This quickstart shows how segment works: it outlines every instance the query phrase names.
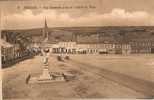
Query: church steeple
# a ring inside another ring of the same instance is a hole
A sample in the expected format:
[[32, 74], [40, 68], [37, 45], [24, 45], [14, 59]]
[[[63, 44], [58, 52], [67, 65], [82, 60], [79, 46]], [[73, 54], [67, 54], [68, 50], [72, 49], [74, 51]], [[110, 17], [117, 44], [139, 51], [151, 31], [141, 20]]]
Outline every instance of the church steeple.
[[48, 40], [48, 35], [49, 37], [48, 32], [48, 27], [47, 22], [45, 17], [45, 19], [43, 31], [43, 38]]
[[46, 20], [46, 17], [45, 20], [45, 27], [43, 27], [47, 29], [48, 28]]

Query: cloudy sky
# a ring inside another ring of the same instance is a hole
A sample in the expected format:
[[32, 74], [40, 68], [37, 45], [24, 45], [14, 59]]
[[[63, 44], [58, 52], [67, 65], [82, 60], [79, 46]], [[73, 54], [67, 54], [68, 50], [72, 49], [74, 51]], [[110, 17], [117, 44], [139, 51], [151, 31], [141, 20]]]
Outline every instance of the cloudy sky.
[[[154, 24], [154, 1], [152, 0], [49, 0], [45, 2], [44, 0], [44, 2], [37, 0], [33, 0], [35, 1], [21, 1], [3, 2], [0, 4], [1, 8], [1, 20], [3, 28], [8, 29], [19, 29], [32, 28], [36, 28], [43, 27], [43, 23], [45, 18], [47, 19], [48, 25], [50, 27], [61, 27], [82, 26], [145, 26], [143, 25], [150, 26], [148, 25], [153, 26]], [[58, 7], [59, 8], [54, 8], [54, 7]]]

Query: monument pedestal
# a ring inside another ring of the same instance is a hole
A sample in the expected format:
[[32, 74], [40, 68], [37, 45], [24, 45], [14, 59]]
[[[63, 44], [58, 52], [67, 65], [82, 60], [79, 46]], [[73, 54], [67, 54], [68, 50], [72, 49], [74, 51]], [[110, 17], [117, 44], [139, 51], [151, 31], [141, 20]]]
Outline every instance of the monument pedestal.
[[63, 73], [57, 72], [50, 72], [48, 68], [48, 64], [45, 64], [44, 66], [41, 74], [35, 75], [31, 76], [33, 75], [29, 75], [29, 78], [27, 83], [46, 83], [53, 82], [57, 82], [60, 81], [58, 82], [62, 81], [60, 82], [65, 81], [65, 75]]
[[50, 74], [48, 69], [46, 68], [44, 68], [41, 75], [40, 74], [39, 80], [50, 80], [54, 78], [50, 75]]
[[35, 83], [44, 83], [57, 82], [62, 82], [66, 81], [65, 76], [63, 73], [57, 72], [49, 72], [49, 70], [47, 69], [43, 69], [43, 71], [41, 75], [32, 75], [34, 76], [30, 75], [29, 77], [28, 84]]

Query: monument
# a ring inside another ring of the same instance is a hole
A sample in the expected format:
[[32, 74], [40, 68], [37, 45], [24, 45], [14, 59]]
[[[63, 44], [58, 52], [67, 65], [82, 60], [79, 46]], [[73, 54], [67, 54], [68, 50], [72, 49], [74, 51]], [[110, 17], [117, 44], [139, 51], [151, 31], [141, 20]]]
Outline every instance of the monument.
[[47, 30], [48, 28], [46, 20], [45, 21], [45, 26], [43, 32], [43, 37], [44, 39], [40, 46], [41, 47], [41, 51], [43, 55], [43, 66], [42, 73], [38, 75], [29, 75], [27, 79], [25, 80], [29, 82], [26, 83], [42, 83], [53, 82], [62, 81], [66, 81], [66, 76], [68, 75], [66, 75], [62, 72], [50, 72], [49, 69], [49, 61], [48, 59], [50, 58], [48, 58], [50, 54], [50, 50], [47, 46], [49, 35]]

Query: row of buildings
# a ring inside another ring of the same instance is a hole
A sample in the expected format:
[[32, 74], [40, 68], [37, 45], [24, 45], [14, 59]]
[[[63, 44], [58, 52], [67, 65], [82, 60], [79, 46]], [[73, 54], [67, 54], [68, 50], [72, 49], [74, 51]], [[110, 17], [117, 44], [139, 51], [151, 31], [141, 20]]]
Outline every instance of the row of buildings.
[[48, 47], [50, 47], [52, 52], [55, 53], [63, 53], [78, 54], [78, 53], [81, 54], [154, 54], [154, 41], [152, 42], [146, 41], [138, 42], [134, 41], [129, 43], [106, 43], [88, 44], [90, 43], [79, 44], [75, 42], [60, 42], [56, 44], [52, 44]]
[[21, 33], [16, 34], [14, 33], [3, 32], [1, 35], [1, 51], [2, 67], [4, 68], [21, 61], [25, 59], [31, 58], [33, 56], [37, 54], [32, 48], [29, 44], [31, 43], [29, 38], [29, 40], [28, 41], [28, 37], [25, 36]]
[[56, 44], [53, 44], [50, 46], [52, 53], [61, 53], [76, 54], [130, 54], [131, 52], [131, 46], [128, 44], [116, 44], [110, 43], [92, 44], [86, 43], [88, 44], [79, 44], [75, 42], [60, 42]]
[[[62, 42], [62, 41], [57, 43], [51, 44], [52, 43], [47, 43], [46, 46], [51, 49], [49, 50], [53, 53], [58, 54], [125, 54], [123, 55], [132, 54], [154, 54], [154, 42], [153, 40], [149, 40], [145, 39], [146, 40], [140, 39], [142, 40], [135, 40], [128, 43], [114, 43], [110, 42], [98, 43], [79, 43], [72, 41]], [[33, 56], [40, 53], [40, 44], [36, 43], [31, 43], [25, 48], [23, 50], [19, 43], [14, 43], [16, 44], [11, 44], [3, 45], [1, 48], [2, 60], [2, 64], [5, 65], [9, 63], [14, 63], [14, 61], [24, 59], [24, 58], [29, 56]]]

